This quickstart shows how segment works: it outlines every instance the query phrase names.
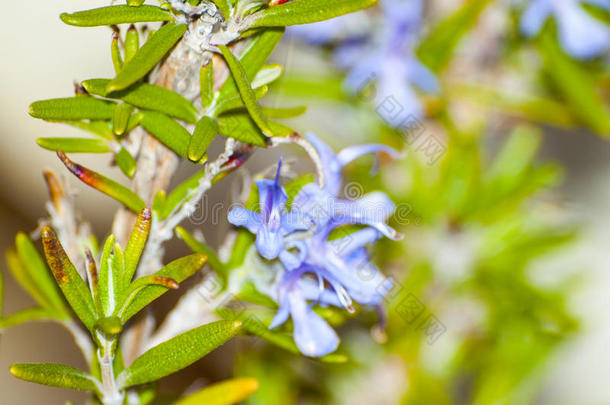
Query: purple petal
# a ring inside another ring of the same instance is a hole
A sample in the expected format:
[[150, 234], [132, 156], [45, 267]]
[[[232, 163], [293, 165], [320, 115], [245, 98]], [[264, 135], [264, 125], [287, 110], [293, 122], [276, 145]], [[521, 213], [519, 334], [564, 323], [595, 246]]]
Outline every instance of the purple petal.
[[336, 350], [339, 343], [339, 339], [334, 330], [319, 316], [309, 308], [300, 290], [296, 289], [289, 294], [290, 310], [294, 325], [294, 339], [297, 346], [302, 353], [311, 357], [320, 357], [330, 353]]
[[560, 43], [566, 52], [575, 58], [580, 59], [589, 59], [599, 55], [609, 48], [610, 44], [610, 30], [600, 21], [588, 14], [579, 4], [567, 2], [557, 7], [556, 15], [558, 26]]
[[271, 229], [279, 229], [280, 225], [280, 217], [285, 207], [286, 202], [288, 198], [283, 188], [276, 180], [269, 180], [265, 179], [256, 181], [259, 192], [259, 197], [261, 209], [261, 213], [262, 221], [270, 226]]
[[337, 158], [341, 166], [345, 166], [352, 161], [364, 155], [369, 154], [373, 154], [377, 155], [381, 153], [384, 153], [388, 155], [393, 159], [397, 159], [400, 155], [396, 150], [392, 148], [385, 145], [377, 144], [367, 144], [365, 145], [357, 145], [348, 147], [342, 150], [337, 154]]
[[241, 226], [245, 227], [252, 233], [257, 233], [262, 225], [261, 221], [260, 214], [246, 209], [242, 207], [234, 207], [228, 214], [228, 221], [232, 224], [236, 226]]
[[409, 73], [410, 81], [419, 88], [423, 91], [427, 93], [438, 93], [440, 90], [440, 86], [436, 77], [433, 72], [428, 69], [427, 67], [417, 60], [413, 60], [409, 66]]
[[255, 245], [259, 253], [265, 258], [269, 260], [275, 259], [284, 249], [284, 238], [279, 229], [277, 230], [270, 230], [268, 226], [262, 225], [257, 233]]
[[526, 36], [531, 37], [539, 33], [544, 23], [547, 19], [552, 11], [552, 7], [549, 0], [532, 0], [522, 15], [520, 22], [520, 28], [522, 33]]
[[312, 144], [314, 146], [320, 157], [321, 163], [324, 170], [325, 180], [325, 190], [334, 195], [339, 191], [342, 181], [342, 177], [341, 173], [342, 167], [333, 150], [319, 138], [312, 133], [307, 133], [306, 137]]

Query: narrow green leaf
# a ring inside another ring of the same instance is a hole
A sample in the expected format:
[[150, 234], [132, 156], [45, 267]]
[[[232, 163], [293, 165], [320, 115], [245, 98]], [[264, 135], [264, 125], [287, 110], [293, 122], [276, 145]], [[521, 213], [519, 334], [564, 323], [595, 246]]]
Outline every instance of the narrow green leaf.
[[342, 78], [334, 74], [326, 74], [293, 73], [283, 77], [281, 81], [277, 84], [277, 90], [283, 95], [294, 97], [309, 99], [311, 98], [328, 100], [334, 102], [345, 103], [346, 99], [345, 93], [342, 87]]
[[66, 365], [51, 363], [21, 363], [10, 366], [10, 372], [17, 378], [27, 381], [49, 386], [74, 389], [79, 390], [98, 391], [98, 383], [92, 376], [82, 371]]
[[592, 130], [602, 136], [610, 136], [610, 113], [603, 100], [597, 91], [592, 76], [579, 63], [574, 61], [562, 51], [551, 29], [547, 26], [540, 35], [539, 48], [543, 57], [546, 72], [576, 115]]
[[218, 383], [208, 386], [197, 392], [178, 401], [173, 405], [199, 405], [203, 404], [210, 405], [231, 405], [239, 403], [243, 401], [254, 392], [258, 390], [259, 385], [257, 380], [252, 378], [236, 378]]
[[141, 125], [143, 127], [165, 145], [182, 157], [188, 158], [188, 147], [190, 143], [191, 135], [184, 127], [177, 122], [166, 115], [157, 112], [149, 111], [143, 111]]
[[336, 0], [331, 3], [324, 0], [294, 0], [283, 4], [267, 8], [260, 12], [251, 15], [249, 27], [277, 27], [302, 24], [307, 24], [326, 20], [364, 9], [376, 4], [377, 0]]
[[60, 17], [63, 22], [69, 25], [84, 27], [124, 24], [131, 23], [171, 21], [173, 18], [169, 12], [159, 7], [147, 5], [143, 5], [139, 7], [134, 7], [127, 5], [118, 5], [93, 9], [72, 13], [63, 13]]
[[214, 83], [213, 79], [214, 75], [213, 61], [211, 59], [208, 65], [202, 66], [200, 73], [200, 93], [202, 104], [204, 111], [212, 103], [214, 94], [214, 90], [213, 89]]
[[76, 314], [88, 330], [92, 330], [97, 318], [94, 304], [91, 293], [83, 280], [68, 257], [60, 243], [55, 232], [47, 226], [42, 229], [42, 237], [44, 250], [47, 262], [64, 296]]
[[200, 179], [204, 176], [206, 170], [201, 170], [186, 180], [178, 186], [164, 199], [163, 208], [158, 214], [160, 219], [162, 220], [168, 217], [182, 202], [186, 200], [193, 191], [198, 187]]
[[115, 159], [117, 165], [120, 169], [128, 178], [132, 178], [137, 168], [137, 162], [133, 156], [125, 148], [121, 148], [117, 154]]
[[448, 17], [438, 23], [436, 27], [421, 41], [416, 52], [421, 61], [434, 72], [440, 72], [449, 62], [454, 52], [460, 41], [469, 30], [474, 26], [483, 10], [491, 3], [491, 0], [477, 0], [475, 1], [467, 1], [455, 12]]
[[116, 295], [114, 292], [114, 287], [118, 284], [113, 278], [114, 273], [112, 269], [112, 251], [116, 240], [114, 235], [110, 235], [105, 241], [100, 261], [98, 288], [98, 301], [96, 302], [96, 306], [98, 313], [108, 317], [115, 309], [115, 303], [114, 299]]
[[205, 254], [207, 258], [207, 262], [212, 269], [221, 276], [226, 276], [226, 270], [225, 265], [221, 262], [214, 249], [199, 241], [192, 235], [182, 227], [178, 226], [175, 230], [178, 237], [184, 241], [185, 243], [193, 252]]
[[135, 25], [132, 24], [129, 28], [126, 34], [125, 39], [124, 51], [125, 53], [125, 63], [128, 63], [135, 55], [139, 49], [140, 45], [139, 44], [139, 35]]
[[134, 6], [138, 7], [142, 5], [143, 4], [145, 0], [127, 0], [127, 4], [130, 6]]
[[[155, 273], [153, 276], [170, 278], [176, 282], [180, 283], [194, 274], [202, 268], [206, 261], [206, 256], [202, 254], [194, 254], [176, 260], [170, 263], [162, 269]], [[138, 292], [122, 314], [121, 319], [123, 323], [125, 322], [142, 309], [163, 294], [168, 291], [168, 287], [160, 285], [149, 285]]]
[[489, 180], [498, 181], [505, 181], [516, 178], [524, 174], [527, 168], [531, 166], [540, 147], [542, 142], [542, 134], [534, 128], [522, 126], [517, 128], [508, 138], [502, 148], [492, 165], [486, 172], [486, 176]]
[[[217, 103], [214, 105], [212, 113], [213, 117], [217, 117], [226, 112], [232, 110], [244, 107], [244, 103], [242, 98], [239, 93], [234, 93], [232, 95], [218, 99]], [[255, 98], [258, 100], [263, 98], [267, 94], [268, 90], [268, 86], [262, 86], [254, 90]]]
[[115, 311], [115, 315], [120, 319], [140, 292], [150, 286], [161, 286], [170, 289], [178, 289], [180, 284], [173, 279], [168, 277], [155, 275], [150, 275], [139, 278], [130, 284], [123, 295], [123, 299], [119, 307]]
[[0, 318], [0, 331], [29, 322], [38, 321], [54, 320], [63, 321], [65, 320], [65, 316], [55, 310], [52, 310], [44, 308], [29, 308], [17, 312], [4, 318]]
[[70, 138], [54, 137], [44, 138], [37, 138], [37, 144], [43, 148], [53, 151], [61, 150], [67, 153], [109, 153], [110, 149], [107, 143], [101, 139], [79, 138]]
[[150, 208], [144, 208], [139, 214], [126, 246], [125, 253], [125, 272], [122, 278], [122, 286], [121, 291], [126, 290], [134, 275], [149, 234], [152, 221], [152, 214]]
[[190, 123], [196, 123], [198, 114], [197, 110], [193, 104], [178, 93], [162, 87], [145, 83], [137, 83], [123, 90], [109, 93], [106, 93], [106, 88], [110, 81], [109, 79], [89, 79], [81, 83], [88, 93], [105, 97], [121, 100], [136, 107], [159, 112], [178, 118]]
[[237, 334], [241, 326], [240, 321], [217, 321], [188, 331], [154, 347], [143, 354], [135, 360], [131, 366], [118, 376], [119, 387], [124, 388], [157, 380], [189, 366], [223, 344]]
[[52, 121], [76, 121], [85, 119], [94, 120], [108, 120], [113, 118], [114, 113], [115, 103], [84, 96], [77, 96], [79, 97], [53, 99], [37, 101], [30, 105], [29, 113], [32, 117]]
[[105, 139], [110, 140], [114, 140], [114, 135], [111, 128], [109, 121], [93, 121], [89, 122], [83, 121], [66, 121], [65, 123], [89, 132]]
[[120, 48], [119, 41], [119, 36], [116, 31], [111, 42], [111, 55], [114, 71], [118, 75], [123, 68], [124, 63]]
[[203, 116], [196, 125], [188, 149], [188, 158], [194, 162], [200, 162], [203, 158], [208, 148], [218, 133], [218, 126], [215, 120], [207, 116]]
[[219, 45], [219, 47], [228, 65], [241, 97], [252, 119], [262, 131], [262, 132], [268, 136], [274, 136], [268, 125], [267, 120], [263, 115], [259, 106], [255, 95], [248, 78], [246, 72], [239, 61], [227, 46]]
[[231, 16], [231, 11], [233, 8], [232, 4], [231, 4], [230, 0], [211, 0], [217, 7], [223, 16], [225, 21], [229, 21], [228, 20]]
[[267, 117], [272, 118], [276, 118], [280, 119], [291, 118], [297, 117], [305, 113], [307, 109], [304, 105], [299, 107], [287, 108], [278, 108], [262, 107], [262, 111]]
[[[268, 29], [255, 37], [241, 54], [239, 60], [246, 73], [248, 80], [253, 80], [258, 72], [263, 66], [281, 39], [284, 33], [284, 29]], [[217, 99], [217, 103], [221, 103], [224, 99], [239, 93], [234, 79], [230, 76], [223, 85], [220, 91]]]
[[233, 138], [239, 141], [257, 146], [264, 147], [266, 146], [266, 138], [247, 113], [237, 112], [230, 112], [218, 118], [219, 130], [222, 135]]
[[122, 135], [126, 132], [130, 117], [134, 109], [132, 105], [124, 103], [118, 103], [115, 109], [112, 123], [113, 133], [118, 136]]
[[264, 66], [258, 71], [256, 75], [252, 81], [252, 88], [256, 89], [257, 88], [271, 83], [280, 78], [283, 72], [283, 66], [276, 64], [274, 65]]
[[139, 212], [145, 207], [145, 203], [139, 196], [129, 189], [110, 179], [80, 165], [72, 161], [62, 152], [58, 150], [57, 154], [67, 168], [77, 177], [86, 184], [120, 202], [130, 209], [135, 212]]
[[[50, 309], [54, 309], [63, 313], [65, 316], [68, 312], [65, 302], [51, 273], [43, 258], [38, 251], [30, 238], [25, 233], [18, 233], [15, 239], [15, 245], [17, 253], [24, 267], [24, 270], [34, 283], [36, 288], [44, 298], [44, 302], [47, 303], [46, 307]], [[38, 301], [41, 305], [45, 306], [42, 301]]]
[[[153, 34], [139, 50], [129, 63], [125, 64], [122, 71], [118, 74], [116, 78], [109, 82], [106, 88], [106, 92], [118, 91], [126, 88], [133, 84], [150, 72], [154, 67], [176, 43], [182, 36], [188, 27], [184, 24], [168, 23]], [[128, 7], [136, 10], [141, 8]]]

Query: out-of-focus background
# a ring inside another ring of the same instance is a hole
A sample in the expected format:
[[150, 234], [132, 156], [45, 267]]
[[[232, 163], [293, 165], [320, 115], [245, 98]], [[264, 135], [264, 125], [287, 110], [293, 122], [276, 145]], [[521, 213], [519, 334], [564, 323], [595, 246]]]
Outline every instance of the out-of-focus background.
[[[55, 154], [37, 147], [36, 137], [76, 134], [76, 129], [32, 119], [27, 113], [28, 105], [35, 100], [73, 95], [72, 82], [91, 77], [109, 77], [113, 74], [108, 47], [111, 31], [107, 29], [79, 29], [60, 23], [58, 17], [61, 12], [83, 8], [83, 1], [71, 0], [11, 2], [0, 27], [3, 46], [0, 68], [0, 148], [2, 155], [0, 162], [0, 247], [3, 252], [12, 244], [15, 233], [20, 230], [33, 231], [39, 218], [45, 216], [46, 191], [41, 172], [46, 167], [60, 173], [66, 173]], [[576, 243], [543, 263], [543, 268], [536, 269], [548, 282], [567, 273], [579, 274], [578, 283], [569, 301], [569, 309], [583, 323], [576, 335], [561, 345], [546, 364], [542, 390], [536, 403], [548, 405], [563, 404], [600, 405], [610, 403], [610, 354], [607, 349], [610, 338], [610, 215], [610, 143], [584, 130], [563, 131], [547, 127], [544, 131], [544, 140], [539, 160], [557, 162], [565, 168], [565, 181], [554, 193], [556, 204], [574, 223], [583, 224]], [[0, 342], [0, 403], [13, 405], [41, 403], [61, 404], [70, 399], [79, 400], [82, 396], [69, 391], [44, 387], [15, 379], [8, 372], [9, 365], [15, 362], [61, 361], [79, 367], [85, 367], [67, 332], [52, 323], [36, 323], [17, 327], [3, 333]], [[76, 179], [69, 179], [77, 195], [76, 202], [86, 218], [92, 222], [97, 236], [104, 237], [118, 204], [79, 184]], [[31, 301], [10, 277], [6, 277], [5, 312], [10, 313], [29, 305]], [[117, 178], [121, 177], [117, 168], [108, 168], [108, 156], [87, 156], [88, 166]], [[289, 55], [296, 52], [287, 49], [284, 61], [288, 72], [302, 61]], [[337, 144], [349, 142], [350, 133], [344, 129], [333, 142]], [[105, 5], [105, 1], [87, 0], [87, 7]], [[446, 325], [461, 322], [458, 313], [455, 319], [442, 319]], [[304, 119], [316, 118], [315, 106]], [[341, 123], [334, 122], [334, 128], [341, 132]], [[211, 358], [205, 367], [214, 368]], [[228, 195], [228, 190], [221, 190], [219, 195]]]

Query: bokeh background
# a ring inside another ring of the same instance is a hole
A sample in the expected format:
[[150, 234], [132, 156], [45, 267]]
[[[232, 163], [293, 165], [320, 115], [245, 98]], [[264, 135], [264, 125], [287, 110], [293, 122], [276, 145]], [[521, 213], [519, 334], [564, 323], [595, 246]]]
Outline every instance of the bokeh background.
[[[584, 129], [563, 130], [543, 125], [543, 141], [538, 161], [555, 162], [564, 168], [563, 184], [552, 191], [548, 208], [579, 228], [576, 241], [532, 265], [542, 284], [569, 279], [577, 280], [566, 299], [569, 312], [580, 324], [579, 329], [555, 348], [539, 372], [541, 387], [534, 403], [548, 405], [565, 404], [600, 405], [610, 403], [610, 364], [607, 347], [610, 340], [610, 213], [610, 143]], [[27, 115], [27, 106], [34, 100], [73, 95], [72, 82], [91, 77], [109, 77], [113, 74], [108, 47], [111, 32], [107, 29], [77, 29], [60, 23], [58, 16], [63, 11], [81, 9], [84, 2], [75, 0], [10, 2], [0, 29], [3, 51], [0, 66], [0, 147], [2, 151], [0, 162], [0, 247], [3, 252], [10, 246], [17, 230], [35, 230], [38, 218], [46, 216], [44, 207], [47, 197], [41, 173], [45, 167], [60, 173], [65, 173], [55, 155], [38, 147], [35, 142], [37, 137], [75, 135], [78, 130], [33, 119]], [[63, 404], [66, 399], [81, 400], [83, 396], [64, 390], [43, 387], [14, 379], [8, 372], [9, 365], [15, 362], [61, 361], [79, 367], [85, 367], [68, 333], [58, 326], [47, 322], [20, 326], [3, 333], [0, 339], [0, 403], [14, 405], [39, 403]], [[313, 101], [307, 115], [296, 125], [307, 130], [306, 122], [315, 122], [315, 128], [326, 128], [324, 135], [335, 147], [368, 139], [366, 134], [357, 134], [349, 118], [353, 112], [330, 110], [327, 105]], [[105, 236], [117, 204], [78, 183], [75, 179], [69, 179], [77, 196], [78, 207], [92, 224], [98, 237]], [[324, 72], [327, 66], [313, 55], [299, 56], [301, 44], [288, 37], [275, 58], [286, 65], [286, 72], [307, 70]], [[230, 346], [223, 353], [212, 355], [188, 370], [214, 380], [231, 374], [226, 362], [231, 359], [234, 347]], [[6, 277], [5, 313], [10, 313], [28, 306], [32, 302], [10, 277]], [[469, 55], [468, 44], [486, 40], [485, 24], [493, 24], [497, 10], [492, 8], [481, 19], [483, 25], [461, 44], [458, 53]], [[87, 160], [89, 167], [116, 178], [121, 177], [118, 169], [108, 167], [108, 157], [88, 155]], [[344, 393], [356, 403], [366, 403], [360, 386], [347, 384]], [[464, 311], [444, 315], [442, 321], [450, 329], [464, 323]], [[230, 195], [231, 181], [225, 181], [211, 198], [219, 200]], [[268, 152], [248, 164], [252, 171], [265, 166], [271, 157]], [[432, 10], [450, 10], [461, 2], [448, 0], [434, 3]], [[373, 393], [391, 391], [391, 387], [372, 381], [365, 389]], [[484, 142], [492, 152], [503, 140], [500, 135]], [[88, 7], [105, 5], [105, 1], [87, 0]], [[401, 386], [405, 382], [393, 375], [386, 380]], [[393, 188], [392, 176], [385, 176], [384, 187]], [[213, 233], [224, 228], [204, 231], [214, 240]], [[180, 385], [180, 381], [170, 379], [168, 384]], [[179, 247], [169, 255], [180, 253]]]

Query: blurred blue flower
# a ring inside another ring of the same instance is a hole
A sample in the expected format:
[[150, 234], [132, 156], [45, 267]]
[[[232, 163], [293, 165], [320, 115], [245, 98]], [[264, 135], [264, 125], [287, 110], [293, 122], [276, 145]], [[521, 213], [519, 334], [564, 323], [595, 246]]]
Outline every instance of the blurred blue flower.
[[260, 180], [255, 182], [259, 192], [260, 212], [252, 211], [242, 207], [233, 208], [228, 215], [228, 219], [231, 224], [245, 227], [251, 232], [257, 235], [255, 244], [259, 253], [268, 260], [275, 259], [284, 248], [284, 236], [297, 230], [306, 229], [308, 225], [305, 217], [296, 212], [290, 213], [285, 212], [287, 197], [286, 193], [279, 183], [279, 177], [281, 166], [281, 159], [277, 171], [275, 180]]
[[[398, 128], [410, 125], [411, 119], [421, 117], [423, 112], [414, 86], [425, 92], [432, 93], [439, 91], [439, 85], [434, 74], [418, 60], [414, 54], [415, 44], [422, 20], [423, 0], [382, 0], [380, 4], [383, 12], [383, 19], [380, 32], [365, 35], [359, 34], [339, 41], [333, 58], [339, 67], [348, 71], [344, 84], [347, 90], [357, 94], [370, 84], [376, 83], [376, 89], [374, 98], [377, 111], [390, 127]], [[345, 30], [352, 16], [348, 15], [337, 21], [333, 20], [302, 26], [291, 30], [294, 34], [312, 43], [321, 44], [336, 41], [340, 33]]]
[[521, 18], [521, 30], [523, 34], [530, 37], [539, 33], [548, 18], [554, 17], [558, 27], [559, 40], [564, 50], [573, 57], [579, 59], [588, 59], [598, 56], [610, 47], [610, 30], [606, 24], [591, 15], [583, 8], [581, 3], [589, 3], [610, 10], [610, 0], [532, 0], [525, 10]]
[[[401, 236], [385, 223], [394, 210], [394, 205], [384, 193], [374, 192], [351, 200], [338, 198], [342, 183], [342, 170], [345, 165], [362, 155], [384, 153], [394, 158], [399, 156], [398, 152], [384, 145], [363, 145], [348, 147], [336, 154], [323, 142], [312, 133], [306, 136], [320, 155], [326, 183], [322, 189], [316, 182], [305, 185], [295, 196], [291, 212], [286, 212], [287, 194], [279, 182], [279, 166], [275, 180], [257, 180], [261, 207], [260, 213], [243, 208], [235, 208], [229, 212], [229, 221], [236, 226], [243, 226], [257, 235], [255, 245], [258, 252], [269, 261], [278, 257], [283, 266], [283, 273], [276, 285], [277, 293], [276, 299], [280, 307], [270, 326], [274, 329], [291, 317], [294, 324], [294, 339], [299, 349], [306, 355], [316, 357], [325, 355], [337, 349], [339, 339], [334, 330], [318, 315], [311, 309], [309, 302], [323, 306], [332, 305], [354, 312], [353, 301], [365, 305], [380, 306], [384, 296], [392, 284], [370, 261], [366, 248], [374, 243], [383, 235], [395, 239]], [[341, 234], [345, 225], [365, 225], [362, 229], [351, 229]], [[330, 234], [339, 231], [339, 237]]]

